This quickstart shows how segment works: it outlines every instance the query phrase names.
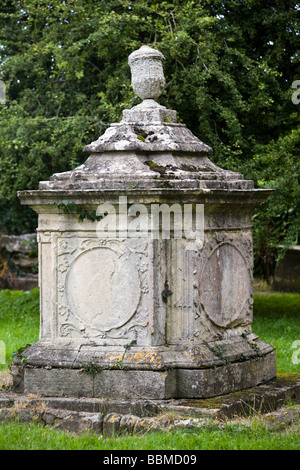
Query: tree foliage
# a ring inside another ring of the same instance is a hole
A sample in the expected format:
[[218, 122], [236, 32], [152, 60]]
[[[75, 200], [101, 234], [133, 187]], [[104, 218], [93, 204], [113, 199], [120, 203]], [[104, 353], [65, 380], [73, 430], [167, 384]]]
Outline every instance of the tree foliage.
[[120, 120], [123, 109], [131, 107], [139, 102], [131, 88], [128, 55], [144, 43], [158, 49], [165, 55], [164, 69], [167, 85], [159, 102], [177, 111], [180, 119], [202, 140], [214, 149], [214, 162], [224, 168], [241, 171], [246, 178], [253, 179], [257, 187], [275, 189], [274, 193], [256, 213], [254, 219], [254, 237], [257, 266], [268, 277], [271, 265], [278, 253], [278, 244], [295, 244], [299, 226], [297, 207], [299, 203], [299, 108], [291, 101], [293, 81], [300, 79], [299, 56], [299, 4], [291, 0], [177, 0], [169, 1], [147, 0], [55, 0], [49, 3], [44, 0], [2, 0], [0, 10], [0, 78], [6, 83], [7, 103], [0, 106], [0, 227], [14, 233], [32, 230], [37, 224], [29, 209], [21, 208], [16, 196], [17, 189], [36, 189], [39, 180], [47, 179], [54, 173], [73, 168], [85, 160], [82, 148], [100, 135], [109, 123]]

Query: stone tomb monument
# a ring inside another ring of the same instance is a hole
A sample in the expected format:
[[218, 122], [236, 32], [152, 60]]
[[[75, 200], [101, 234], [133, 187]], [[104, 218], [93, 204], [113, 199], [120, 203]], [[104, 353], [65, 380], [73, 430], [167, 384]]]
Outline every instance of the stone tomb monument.
[[38, 190], [19, 192], [20, 201], [39, 213], [38, 229], [40, 304], [40, 340], [25, 350], [13, 366], [14, 389], [24, 393], [37, 393], [43, 396], [76, 396], [127, 399], [205, 398], [220, 395], [254, 386], [274, 378], [276, 374], [274, 347], [259, 339], [251, 330], [253, 301], [251, 215], [254, 208], [268, 197], [269, 191], [254, 189], [252, 181], [244, 180], [241, 174], [224, 170], [214, 165], [210, 159], [212, 150], [192, 134], [185, 125], [176, 122], [176, 112], [160, 105], [155, 101], [163, 91], [165, 84], [162, 65], [163, 54], [147, 46], [143, 46], [129, 56], [133, 88], [143, 101], [130, 110], [124, 110], [121, 122], [112, 124], [98, 140], [85, 147], [88, 157], [85, 163], [72, 171], [53, 175], [48, 182], [40, 182]]

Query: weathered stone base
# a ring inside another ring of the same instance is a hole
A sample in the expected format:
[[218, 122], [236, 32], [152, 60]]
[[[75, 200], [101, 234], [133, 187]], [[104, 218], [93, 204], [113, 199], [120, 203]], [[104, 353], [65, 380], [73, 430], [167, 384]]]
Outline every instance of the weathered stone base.
[[108, 435], [116, 435], [126, 433], [146, 432], [156, 430], [168, 430], [187, 427], [191, 428], [221, 425], [226, 420], [234, 419], [242, 417], [265, 415], [264, 421], [267, 426], [273, 428], [277, 426], [281, 429], [283, 425], [289, 424], [300, 418], [300, 406], [284, 407], [285, 403], [291, 402], [300, 404], [300, 374], [278, 374], [277, 378], [272, 380], [265, 384], [245, 390], [209, 399], [200, 399], [140, 400], [111, 400], [95, 398], [38, 397], [34, 395], [17, 394], [10, 391], [0, 391], [0, 423], [17, 419], [21, 422], [32, 422], [40, 425], [47, 424], [59, 429], [77, 432], [89, 430]]
[[221, 365], [213, 368], [199, 369], [184, 369], [180, 368], [169, 370], [101, 370], [94, 373], [81, 369], [36, 367], [30, 366], [22, 367], [14, 366], [14, 390], [27, 394], [36, 394], [47, 397], [85, 397], [117, 399], [146, 399], [195, 398], [205, 398], [218, 396], [245, 389], [264, 383], [276, 377], [276, 368], [275, 353], [271, 352], [263, 356], [241, 362]]

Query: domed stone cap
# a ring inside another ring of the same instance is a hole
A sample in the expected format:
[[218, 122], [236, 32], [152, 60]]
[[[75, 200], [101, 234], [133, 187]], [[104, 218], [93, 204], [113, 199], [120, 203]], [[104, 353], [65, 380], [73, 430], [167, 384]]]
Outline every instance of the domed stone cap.
[[211, 153], [212, 149], [201, 141], [183, 124], [179, 124], [160, 122], [154, 122], [145, 124], [144, 121], [128, 123], [124, 120], [119, 124], [113, 124], [95, 141], [85, 147], [83, 151], [91, 153], [97, 153], [122, 151], [153, 152], [179, 152], [206, 155]]
[[176, 111], [170, 110], [154, 101], [163, 92], [165, 81], [162, 64], [164, 57], [162, 53], [148, 46], [144, 46], [131, 53], [128, 60], [132, 74], [132, 86], [134, 90], [144, 101], [130, 109], [123, 111], [123, 120], [119, 123], [112, 123], [102, 136], [85, 147], [82, 151], [96, 153], [115, 151], [160, 152], [180, 152], [206, 155], [212, 152], [211, 148], [198, 139], [184, 124], [176, 123]]
[[240, 189], [247, 190], [253, 187], [253, 182], [244, 180], [241, 174], [222, 169], [213, 164], [209, 159], [212, 149], [196, 137], [184, 124], [176, 122], [176, 111], [168, 109], [155, 101], [162, 91], [165, 85], [162, 63], [164, 56], [158, 51], [145, 45], [131, 54], [128, 59], [132, 73], [132, 86], [144, 101], [128, 110], [123, 110], [123, 119], [118, 123], [114, 123], [95, 141], [86, 146], [83, 151], [91, 153], [84, 164], [70, 171], [52, 175], [49, 182], [40, 182], [40, 189], [111, 189], [118, 190], [132, 187], [138, 178], [138, 186], [140, 190], [167, 189], [190, 189], [194, 190], [229, 189]]

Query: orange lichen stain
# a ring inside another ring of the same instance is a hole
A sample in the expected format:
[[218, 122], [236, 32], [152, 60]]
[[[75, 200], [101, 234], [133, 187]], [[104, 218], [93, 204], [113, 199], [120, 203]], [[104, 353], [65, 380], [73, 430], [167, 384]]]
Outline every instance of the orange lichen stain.
[[114, 423], [117, 417], [117, 415], [113, 414], [115, 415], [113, 415], [109, 418], [109, 422], [110, 422]]
[[191, 359], [195, 359], [195, 357], [190, 353], [185, 352], [184, 354], [186, 358]]
[[137, 365], [142, 364], [146, 367], [146, 366], [151, 365], [151, 368], [162, 368], [162, 362], [161, 364], [162, 357], [158, 355], [156, 351], [143, 349], [138, 352], [131, 351], [127, 353], [128, 352], [121, 353], [116, 355], [112, 355], [108, 353], [106, 355], [107, 359], [112, 363], [123, 362]]
[[[135, 364], [146, 363], [150, 364], [153, 366], [160, 367], [161, 365], [161, 356], [158, 355], [155, 351], [151, 350], [142, 350], [140, 351], [132, 354], [130, 357], [130, 361], [135, 362]], [[129, 357], [126, 357], [126, 359], [129, 359]]]
[[123, 354], [115, 355], [117, 356], [111, 356], [108, 352], [106, 355], [109, 360], [112, 361], [121, 361], [123, 357]]
[[188, 359], [196, 360], [198, 359], [202, 360], [203, 358], [203, 354], [199, 349], [195, 348], [193, 348], [192, 351], [188, 352], [184, 352], [185, 357]]

